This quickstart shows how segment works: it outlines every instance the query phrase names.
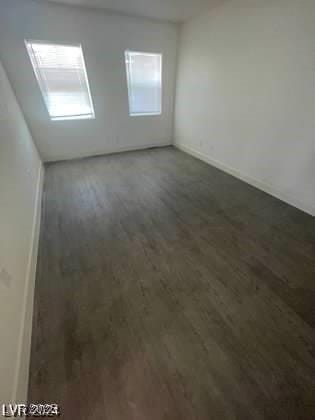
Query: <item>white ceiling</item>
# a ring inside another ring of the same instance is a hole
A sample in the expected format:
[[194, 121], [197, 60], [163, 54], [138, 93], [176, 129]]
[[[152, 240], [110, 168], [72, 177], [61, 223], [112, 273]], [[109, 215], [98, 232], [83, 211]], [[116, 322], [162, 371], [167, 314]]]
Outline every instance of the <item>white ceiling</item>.
[[181, 22], [195, 16], [212, 7], [214, 7], [226, 0], [39, 0], [42, 1], [52, 1], [58, 3], [96, 8], [101, 8], [125, 14], [129, 14], [157, 19], [166, 20], [176, 22]]

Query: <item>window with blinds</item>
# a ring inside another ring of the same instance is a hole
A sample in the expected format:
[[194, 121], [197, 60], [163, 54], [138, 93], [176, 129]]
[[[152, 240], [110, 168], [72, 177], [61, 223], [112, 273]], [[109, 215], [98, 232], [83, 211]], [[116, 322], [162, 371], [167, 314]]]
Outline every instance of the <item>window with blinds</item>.
[[162, 91], [162, 55], [160, 54], [126, 51], [125, 56], [127, 78], [129, 102], [129, 112], [131, 116], [146, 115], [160, 115], [162, 111], [161, 103]]
[[88, 80], [81, 45], [62, 45], [48, 44], [40, 42], [25, 41], [26, 45], [38, 83], [50, 116], [51, 120], [77, 119], [94, 118], [94, 111], [90, 93]]

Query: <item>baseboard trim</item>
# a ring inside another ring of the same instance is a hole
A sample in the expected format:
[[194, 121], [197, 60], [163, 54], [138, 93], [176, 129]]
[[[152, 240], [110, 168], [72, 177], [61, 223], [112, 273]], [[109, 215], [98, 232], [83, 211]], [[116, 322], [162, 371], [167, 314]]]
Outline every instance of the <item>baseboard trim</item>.
[[44, 160], [45, 163], [51, 163], [71, 160], [87, 158], [92, 157], [127, 152], [150, 149], [151, 148], [159, 148], [171, 146], [173, 142], [170, 141], [162, 143], [155, 143], [144, 145], [138, 145], [134, 146], [111, 149], [99, 151], [94, 151], [90, 153], [85, 153], [73, 155], [63, 156], [56, 156], [53, 158]]
[[290, 205], [297, 208], [310, 215], [315, 217], [315, 208], [294, 198], [290, 196], [286, 193], [282, 193], [272, 186], [266, 184], [250, 176], [243, 174], [227, 165], [204, 154], [196, 151], [186, 146], [176, 143], [173, 145], [180, 150], [193, 156], [237, 178], [263, 191], [268, 194], [273, 196]]
[[20, 328], [17, 360], [12, 397], [12, 403], [21, 403], [26, 402], [27, 396], [31, 342], [32, 327], [33, 301], [35, 285], [36, 270], [40, 229], [42, 194], [43, 190], [44, 170], [43, 164], [41, 162], [38, 172], [33, 220], [32, 223], [32, 232], [28, 262], [23, 299], [21, 326]]

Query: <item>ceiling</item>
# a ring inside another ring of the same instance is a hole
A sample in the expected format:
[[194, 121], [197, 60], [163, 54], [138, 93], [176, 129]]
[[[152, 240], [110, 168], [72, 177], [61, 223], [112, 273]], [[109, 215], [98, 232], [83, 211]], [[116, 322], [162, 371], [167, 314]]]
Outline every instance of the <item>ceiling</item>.
[[58, 3], [96, 8], [101, 8], [121, 13], [146, 17], [176, 22], [182, 22], [203, 12], [203, 11], [216, 6], [225, 0], [39, 0], [42, 1], [52, 1]]

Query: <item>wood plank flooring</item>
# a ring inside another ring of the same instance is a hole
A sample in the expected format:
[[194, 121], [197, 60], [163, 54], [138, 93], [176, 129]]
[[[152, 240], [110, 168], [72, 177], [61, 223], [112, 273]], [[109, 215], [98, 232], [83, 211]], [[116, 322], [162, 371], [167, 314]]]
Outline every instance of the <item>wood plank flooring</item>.
[[61, 420], [126, 420], [315, 419], [315, 219], [240, 181], [173, 148], [165, 148], [49, 164], [46, 169], [41, 236], [36, 285], [29, 392], [29, 401], [57, 402], [61, 408]]

